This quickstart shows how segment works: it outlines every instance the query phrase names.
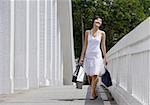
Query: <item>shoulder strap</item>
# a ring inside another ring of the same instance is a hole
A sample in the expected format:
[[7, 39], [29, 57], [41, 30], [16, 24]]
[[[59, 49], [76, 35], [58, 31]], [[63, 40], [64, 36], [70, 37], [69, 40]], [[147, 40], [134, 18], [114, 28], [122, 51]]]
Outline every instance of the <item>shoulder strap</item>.
[[90, 30], [86, 30], [86, 32], [88, 33], [88, 37], [90, 33]]

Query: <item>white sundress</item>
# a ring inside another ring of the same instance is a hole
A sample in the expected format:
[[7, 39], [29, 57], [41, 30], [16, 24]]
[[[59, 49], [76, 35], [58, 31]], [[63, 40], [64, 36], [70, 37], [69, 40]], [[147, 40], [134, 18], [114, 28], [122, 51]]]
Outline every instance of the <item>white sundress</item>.
[[97, 75], [102, 75], [102, 72], [104, 72], [104, 65], [102, 55], [102, 53], [100, 49], [101, 38], [101, 34], [98, 34], [98, 32], [96, 32], [96, 36], [92, 36], [91, 32], [92, 31], [88, 30], [88, 43], [87, 48], [85, 54], [84, 63], [84, 67], [86, 74], [90, 76]]

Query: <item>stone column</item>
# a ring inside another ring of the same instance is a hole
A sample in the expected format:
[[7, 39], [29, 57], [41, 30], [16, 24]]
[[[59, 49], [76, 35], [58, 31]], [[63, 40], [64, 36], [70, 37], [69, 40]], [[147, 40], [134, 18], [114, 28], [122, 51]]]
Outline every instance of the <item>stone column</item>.
[[52, 80], [52, 76], [51, 71], [52, 73], [52, 66], [51, 68], [52, 64], [51, 65], [52, 61], [51, 56], [52, 58], [51, 53], [52, 55], [51, 46], [51, 30], [52, 32], [51, 27], [51, 21], [52, 23], [51, 18], [51, 10], [52, 12], [51, 8], [52, 4], [51, 6], [51, 0], [48, 0], [47, 3], [47, 75], [46, 76], [49, 82], [50, 87], [52, 84], [51, 85]]
[[55, 40], [56, 35], [55, 26], [56, 28], [55, 24], [56, 26], [55, 20], [56, 16], [55, 18], [55, 1], [53, 0], [51, 0], [51, 61], [52, 59], [51, 66], [52, 64], [51, 69], [51, 85], [55, 85], [56, 83], [56, 47]]
[[40, 3], [39, 6], [39, 46], [40, 44], [39, 54], [40, 58], [39, 56], [39, 77], [40, 81], [39, 79], [40, 85], [41, 86], [45, 86], [45, 81], [46, 83], [45, 78], [45, 1], [44, 0], [40, 0], [39, 3]]
[[15, 35], [14, 30], [14, 0], [11, 0], [11, 18], [10, 16], [11, 20], [10, 19], [11, 23], [11, 29], [10, 33], [11, 37], [10, 44], [10, 73], [11, 85], [12, 89], [11, 87], [11, 93], [15, 92], [14, 91], [14, 50], [15, 44], [14, 46], [15, 42], [14, 38], [15, 39], [14, 33]]
[[60, 35], [61, 35], [60, 31], [60, 27], [58, 27], [58, 21], [57, 4], [58, 2], [54, 0], [48, 0], [47, 7], [48, 8], [47, 11], [47, 33], [48, 31], [47, 36], [48, 34], [47, 39], [48, 42], [47, 47], [48, 45], [47, 49], [48, 53], [47, 54], [48, 59], [47, 68], [48, 72], [47, 70], [47, 76], [49, 77], [49, 81], [51, 86], [57, 85], [61, 85], [63, 84], [62, 81], [63, 81], [62, 74], [63, 73], [62, 70], [63, 70], [62, 67], [63, 64], [61, 64], [61, 45], [60, 47], [61, 42], [60, 42], [61, 40]]
[[47, 54], [47, 58], [48, 56], [47, 61], [47, 68], [48, 70], [47, 75], [49, 79], [49, 82], [50, 86], [53, 86], [55, 82], [55, 60], [56, 62], [55, 55], [56, 55], [55, 52], [55, 42], [54, 38], [56, 34], [55, 33], [55, 27], [54, 29], [55, 25], [55, 19], [54, 15], [55, 11], [54, 0], [48, 0], [47, 7], [47, 36], [48, 34], [47, 39], [47, 52], [48, 50]]
[[10, 61], [11, 49], [10, 51], [11, 44], [10, 46], [11, 36], [11, 26], [10, 28], [11, 24], [11, 13], [10, 15], [11, 11], [11, 7], [10, 9], [11, 4], [9, 0], [1, 0], [0, 3], [0, 94], [2, 94], [9, 93], [13, 91], [12, 84], [11, 85], [12, 81], [11, 78], [10, 78], [12, 74], [11, 75], [10, 68], [11, 63]]
[[[56, 39], [57, 47], [57, 65], [56, 63], [57, 67], [57, 82], [58, 80], [57, 85], [63, 85], [63, 68], [61, 62], [62, 64], [61, 60], [62, 62], [61, 52], [62, 54], [61, 49], [61, 34], [60, 27], [60, 23], [59, 18], [57, 13], [57, 22], [56, 20], [57, 28], [57, 34], [55, 35], [57, 35]], [[56, 8], [55, 12], [59, 11], [58, 10], [58, 1], [56, 1]]]
[[40, 74], [40, 2], [39, 1], [41, 0], [37, 0], [37, 75], [38, 81], [37, 79], [38, 83], [38, 86], [40, 86], [40, 76], [39, 78]]
[[45, 85], [48, 86], [49, 86], [50, 82], [49, 84], [49, 78], [48, 80], [49, 75], [48, 77], [49, 72], [48, 67], [48, 43], [49, 45], [48, 40], [48, 22], [47, 24], [48, 20], [47, 22], [48, 16], [48, 11], [47, 13], [48, 9], [48, 0], [45, 0], [45, 22], [44, 20], [45, 24], [44, 22], [45, 26], [45, 31], [44, 29], [45, 33], [45, 37], [44, 35], [45, 39], [44, 48], [44, 54], [45, 56], [44, 61], [45, 59], [44, 63], [45, 61], [44, 67], [44, 71]]
[[64, 84], [68, 85], [72, 84], [72, 80], [71, 82], [73, 70], [75, 66], [74, 55], [74, 50], [73, 46], [74, 48], [73, 41], [73, 35], [72, 18], [72, 13], [71, 0], [58, 0], [58, 16], [60, 25], [61, 39], [61, 45], [63, 56], [63, 80]]
[[20, 0], [22, 1], [18, 0], [15, 0], [15, 21], [14, 25], [15, 24], [14, 28], [15, 34], [15, 55], [14, 53], [15, 59], [14, 57], [15, 62], [15, 66], [14, 77], [15, 89], [24, 89], [28, 88], [28, 77], [27, 77], [28, 75], [26, 69], [27, 71], [27, 64], [26, 60], [27, 60], [26, 54], [27, 54], [26, 50], [27, 46], [26, 42], [27, 40], [26, 41], [27, 35], [27, 31], [26, 27], [27, 23], [25, 22], [27, 22], [26, 17], [26, 1]]
[[29, 62], [28, 60], [29, 64], [29, 87], [33, 88], [38, 87], [38, 76], [37, 65], [38, 67], [37, 62], [37, 44], [38, 46], [37, 41], [37, 1], [33, 0], [27, 2], [29, 2], [29, 27], [28, 25], [29, 31]]
[[55, 60], [54, 61], [54, 65], [53, 63], [54, 69], [54, 75], [53, 73], [54, 77], [54, 85], [58, 85], [58, 70], [59, 72], [58, 68], [59, 64], [58, 66], [58, 38], [57, 40], [58, 36], [57, 29], [58, 31], [57, 26], [57, 0], [54, 0], [53, 3], [53, 16], [52, 14], [53, 18], [53, 27], [52, 25], [53, 29], [53, 32], [55, 33], [52, 34], [53, 38], [53, 48], [54, 54], [53, 52], [54, 56], [53, 56]]
[[63, 61], [62, 57], [62, 53], [61, 42], [61, 38], [60, 25], [58, 17], [57, 20], [58, 18], [57, 23], [57, 32], [58, 38], [57, 36], [58, 43], [57, 41], [58, 45], [58, 48], [57, 46], [58, 50], [57, 49], [58, 53], [58, 59], [57, 57], [58, 61], [57, 63], [58, 67], [58, 85], [63, 85], [63, 65], [62, 67], [63, 63], [62, 61]]
[[[131, 66], [133, 65], [129, 62], [128, 63], [127, 70], [128, 68], [127, 73], [128, 76], [127, 81], [127, 90], [131, 95], [132, 93], [132, 67]], [[129, 46], [128, 48], [127, 52], [128, 50], [128, 54], [127, 57], [128, 55], [128, 60], [127, 61], [131, 61], [132, 60], [131, 57], [133, 55], [130, 54], [131, 50], [131, 48]]]
[[[150, 103], [150, 30], [148, 30], [149, 36], [149, 40], [147, 45], [149, 45], [148, 48], [149, 46], [148, 55], [148, 64], [149, 76], [149, 105]], [[148, 26], [150, 29], [150, 16], [148, 19], [149, 23], [148, 21]]]
[[[149, 72], [149, 105], [150, 103], [150, 71]], [[150, 70], [150, 50], [149, 50], [148, 59], [149, 57], [148, 63], [149, 67], [147, 68]], [[149, 28], [150, 26], [150, 17], [149, 19]], [[149, 41], [149, 47], [150, 49], [150, 39]], [[150, 36], [150, 32], [149, 30], [149, 34]]]

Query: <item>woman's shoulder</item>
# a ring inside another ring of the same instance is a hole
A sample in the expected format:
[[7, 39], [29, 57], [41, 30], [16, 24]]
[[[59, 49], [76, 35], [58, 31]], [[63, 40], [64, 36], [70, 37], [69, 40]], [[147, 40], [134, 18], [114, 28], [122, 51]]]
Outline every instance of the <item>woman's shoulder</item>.
[[101, 32], [103, 34], [105, 34], [105, 31], [101, 30], [98, 31]]
[[88, 33], [91, 31], [89, 30], [84, 31], [87, 33]]
[[101, 30], [98, 31], [103, 35], [101, 36], [105, 36], [105, 31]]
[[85, 37], [88, 37], [89, 32], [91, 31], [87, 30], [85, 32]]
[[90, 32], [90, 30], [86, 30], [85, 33], [85, 34], [87, 37]]

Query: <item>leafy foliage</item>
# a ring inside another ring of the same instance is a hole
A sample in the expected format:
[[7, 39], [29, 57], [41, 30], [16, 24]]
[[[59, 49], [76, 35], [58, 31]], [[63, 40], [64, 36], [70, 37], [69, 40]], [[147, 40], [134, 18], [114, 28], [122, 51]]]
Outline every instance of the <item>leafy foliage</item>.
[[150, 15], [150, 0], [72, 0], [73, 21], [73, 27], [75, 51], [76, 58], [79, 57], [82, 49], [82, 20], [83, 18], [84, 30], [84, 31], [92, 28], [92, 19], [94, 15], [99, 15], [103, 20], [103, 24], [101, 28], [106, 32], [107, 39], [106, 42], [107, 51], [114, 45], [125, 35], [129, 32]]

